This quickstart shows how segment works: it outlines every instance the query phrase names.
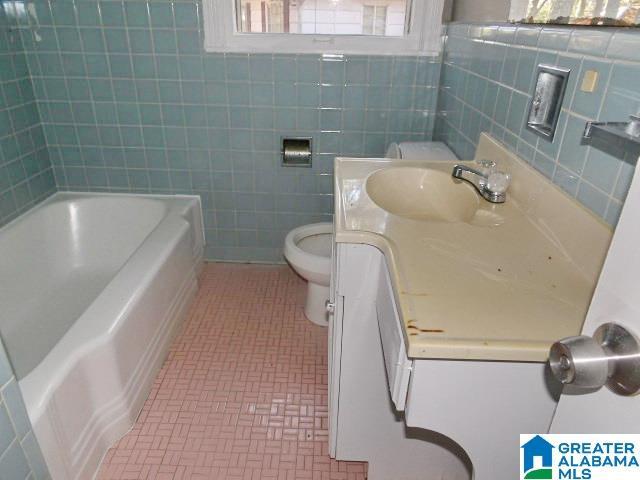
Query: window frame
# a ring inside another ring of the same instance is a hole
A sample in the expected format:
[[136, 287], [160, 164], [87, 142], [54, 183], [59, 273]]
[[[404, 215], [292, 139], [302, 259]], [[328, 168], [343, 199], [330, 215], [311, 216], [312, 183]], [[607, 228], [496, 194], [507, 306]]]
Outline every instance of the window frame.
[[[402, 37], [391, 37], [356, 35], [302, 34], [278, 33], [242, 33], [237, 31], [236, 20], [236, 0], [203, 0], [204, 47], [206, 52], [253, 53], [288, 53], [292, 54], [315, 53], [376, 55], [436, 56], [440, 54], [441, 44], [442, 17], [445, 0], [410, 0], [409, 5], [408, 34]], [[295, 35], [295, 41], [291, 41], [291, 35]]]

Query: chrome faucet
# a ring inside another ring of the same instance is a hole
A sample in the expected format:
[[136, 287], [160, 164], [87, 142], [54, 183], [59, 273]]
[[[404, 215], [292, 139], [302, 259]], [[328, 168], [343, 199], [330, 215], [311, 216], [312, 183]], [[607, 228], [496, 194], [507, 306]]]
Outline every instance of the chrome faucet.
[[490, 182], [488, 177], [478, 170], [462, 165], [455, 165], [452, 172], [452, 176], [457, 179], [465, 181], [472, 185], [484, 199], [492, 203], [504, 203], [506, 199], [506, 187], [508, 184], [508, 175], [499, 173], [496, 175], [502, 175], [507, 179], [500, 185], [494, 185]]

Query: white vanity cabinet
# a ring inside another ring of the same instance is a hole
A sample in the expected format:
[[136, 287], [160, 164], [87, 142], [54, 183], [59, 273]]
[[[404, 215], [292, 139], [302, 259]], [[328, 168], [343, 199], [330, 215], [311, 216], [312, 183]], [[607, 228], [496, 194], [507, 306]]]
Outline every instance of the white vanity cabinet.
[[394, 297], [393, 286], [383, 253], [375, 247], [363, 244], [337, 243], [334, 249], [334, 290], [336, 309], [330, 320], [331, 366], [330, 383], [331, 453], [336, 459], [368, 461], [370, 480], [427, 479], [470, 479], [472, 474], [476, 480], [504, 480], [518, 478], [519, 450], [519, 433], [546, 432], [556, 404], [556, 399], [547, 380], [544, 363], [425, 359], [407, 359], [403, 326]]
[[[402, 340], [389, 282], [384, 281], [386, 270], [382, 253], [374, 247], [363, 245], [337, 244], [334, 257], [335, 269], [335, 311], [330, 317], [330, 354], [331, 358], [330, 391], [330, 453], [336, 459], [369, 462], [369, 480], [427, 479], [464, 480], [469, 478], [468, 468], [457, 453], [458, 447], [444, 436], [426, 430], [409, 428], [394, 402], [402, 408], [407, 396], [411, 365], [401, 344]], [[391, 342], [387, 351], [383, 354], [379, 321], [384, 325], [382, 336]], [[385, 355], [391, 361], [396, 361], [387, 374]], [[390, 394], [388, 378], [392, 379], [394, 401]]]

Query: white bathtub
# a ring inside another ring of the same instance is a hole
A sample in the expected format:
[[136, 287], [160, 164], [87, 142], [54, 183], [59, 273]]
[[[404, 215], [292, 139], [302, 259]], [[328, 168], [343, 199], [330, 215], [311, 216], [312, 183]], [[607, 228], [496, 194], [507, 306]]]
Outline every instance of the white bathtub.
[[132, 426], [142, 406], [182, 317], [197, 288], [197, 275], [201, 265], [204, 242], [199, 198], [188, 196], [156, 196], [58, 193], [0, 230], [0, 332], [13, 364], [34, 430], [54, 480], [88, 479], [93, 476], [109, 446]]

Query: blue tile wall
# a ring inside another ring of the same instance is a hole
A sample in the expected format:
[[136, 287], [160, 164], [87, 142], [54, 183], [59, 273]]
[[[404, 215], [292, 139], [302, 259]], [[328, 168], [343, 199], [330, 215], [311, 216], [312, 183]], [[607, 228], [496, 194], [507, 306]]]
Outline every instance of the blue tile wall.
[[5, 224], [55, 191], [55, 182], [38, 113], [37, 106], [19, 30], [18, 16], [13, 2], [3, 2], [0, 6], [0, 225]]
[[[12, 2], [3, 2], [0, 6], [0, 227], [55, 191], [55, 182], [37, 109], [19, 29], [18, 14]], [[0, 341], [0, 478], [36, 480], [51, 478], [34, 435], [14, 373], [1, 340]]]
[[4, 347], [0, 340], [0, 478], [20, 480], [44, 480], [50, 478], [44, 459], [34, 435], [18, 385]]
[[[332, 166], [335, 155], [382, 155], [390, 141], [431, 139], [435, 120], [440, 63], [438, 58], [366, 56], [326, 57], [316, 55], [204, 54], [201, 2], [192, 0], [36, 1], [36, 17], [29, 18], [30, 28], [21, 31], [58, 189], [120, 192], [200, 194], [204, 203], [208, 259], [280, 261], [284, 235], [297, 225], [330, 219], [332, 208]], [[280, 137], [285, 136], [312, 136], [314, 148], [313, 168], [280, 167]]]
[[[587, 120], [610, 121], [626, 121], [629, 114], [640, 113], [640, 31], [619, 29], [596, 29], [501, 25], [453, 24], [447, 27], [439, 100], [439, 114], [434, 136], [447, 143], [462, 158], [472, 158], [480, 132], [488, 131], [558, 185], [612, 225], [616, 224], [634, 170], [635, 160], [624, 156], [623, 152], [610, 151], [611, 155], [581, 144], [582, 134]], [[533, 79], [536, 65], [542, 63], [572, 69], [555, 140], [551, 143], [525, 129], [525, 118], [533, 89]], [[580, 88], [582, 78], [587, 69], [599, 72], [599, 80], [594, 93], [583, 92]]]

